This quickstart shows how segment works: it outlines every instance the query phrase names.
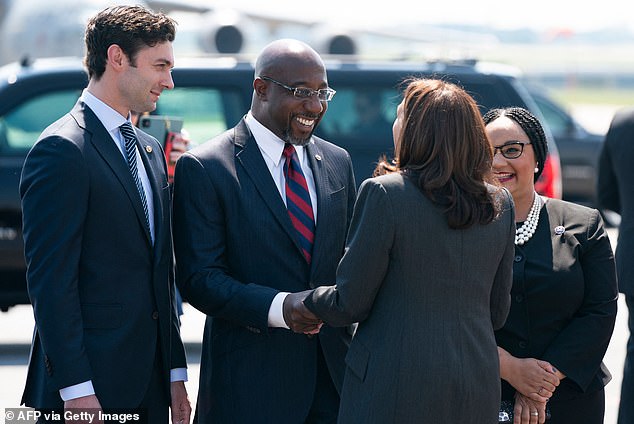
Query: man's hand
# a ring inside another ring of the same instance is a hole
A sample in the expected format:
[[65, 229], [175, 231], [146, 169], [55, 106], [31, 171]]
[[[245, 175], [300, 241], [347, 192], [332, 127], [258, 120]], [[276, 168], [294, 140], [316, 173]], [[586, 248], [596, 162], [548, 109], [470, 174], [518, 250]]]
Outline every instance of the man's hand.
[[184, 381], [176, 381], [171, 383], [171, 416], [172, 424], [189, 424], [192, 409], [185, 386]]
[[283, 305], [283, 316], [286, 323], [292, 331], [298, 333], [313, 334], [318, 333], [323, 321], [317, 317], [303, 304], [303, 300], [313, 291], [309, 290], [298, 293], [291, 293], [286, 296]]
[[[103, 424], [103, 421], [99, 417], [99, 413], [102, 409], [100, 403], [95, 395], [86, 396], [69, 400], [64, 402], [64, 410], [72, 413], [68, 416], [69, 420], [66, 420], [66, 424]], [[86, 414], [81, 414], [82, 412], [86, 412]]]

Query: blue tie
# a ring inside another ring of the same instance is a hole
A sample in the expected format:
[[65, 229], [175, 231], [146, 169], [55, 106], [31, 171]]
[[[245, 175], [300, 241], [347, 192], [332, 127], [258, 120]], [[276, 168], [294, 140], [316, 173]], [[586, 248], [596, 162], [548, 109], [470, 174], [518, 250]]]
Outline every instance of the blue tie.
[[298, 240], [307, 261], [310, 265], [314, 238], [315, 225], [312, 206], [309, 192], [306, 180], [301, 168], [297, 154], [293, 145], [286, 143], [283, 151], [283, 155], [286, 159], [283, 168], [285, 179], [285, 187], [288, 213], [293, 225], [297, 231]]
[[143, 187], [138, 173], [136, 155], [136, 135], [130, 123], [128, 121], [119, 127], [125, 143], [126, 156], [130, 172], [135, 183], [140, 196], [145, 216], [145, 224], [148, 230], [150, 230], [149, 221], [149, 217], [147, 201]]

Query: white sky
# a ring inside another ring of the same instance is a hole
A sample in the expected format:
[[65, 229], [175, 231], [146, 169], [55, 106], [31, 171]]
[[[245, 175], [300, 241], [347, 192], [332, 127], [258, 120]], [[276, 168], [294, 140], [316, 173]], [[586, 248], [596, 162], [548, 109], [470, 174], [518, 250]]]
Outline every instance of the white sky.
[[232, 5], [255, 12], [274, 13], [287, 17], [326, 20], [336, 23], [352, 23], [356, 25], [373, 25], [408, 21], [428, 23], [461, 23], [485, 25], [497, 28], [529, 28], [537, 30], [558, 29], [571, 29], [577, 31], [584, 31], [613, 26], [634, 26], [634, 17], [622, 13], [622, 0], [603, 0], [591, 2], [584, 0], [517, 0], [513, 1], [471, 0], [436, 1], [422, 0], [323, 0], [309, 3], [292, 0], [273, 0], [265, 2], [258, 0], [190, 0], [207, 4]]

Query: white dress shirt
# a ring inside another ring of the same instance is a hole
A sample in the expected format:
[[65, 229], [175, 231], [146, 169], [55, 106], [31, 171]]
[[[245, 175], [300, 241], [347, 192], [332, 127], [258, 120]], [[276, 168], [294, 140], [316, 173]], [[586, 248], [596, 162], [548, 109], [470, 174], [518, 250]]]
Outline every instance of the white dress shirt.
[[[120, 132], [119, 127], [127, 121], [120, 114], [93, 95], [85, 88], [80, 98], [95, 114], [110, 134], [115, 144], [121, 152], [127, 165], [127, 157], [125, 151], [125, 142]], [[154, 240], [154, 225], [153, 196], [148, 176], [137, 148], [136, 153], [137, 167], [146, 197], [148, 208], [148, 215], [152, 240]], [[59, 391], [62, 401], [66, 401], [95, 394], [94, 388], [91, 380], [61, 389]], [[176, 368], [171, 370], [170, 375], [170, 381], [188, 381], [186, 368]]]
[[[267, 128], [257, 121], [249, 111], [246, 116], [245, 121], [255, 139], [255, 140], [284, 203], [286, 206], [285, 179], [283, 169], [285, 161], [282, 154], [285, 144], [286, 143]], [[302, 170], [306, 179], [311, 201], [315, 222], [317, 215], [317, 196], [313, 174], [308, 162], [307, 151], [304, 147], [295, 145], [295, 149], [297, 153]], [[285, 292], [280, 292], [274, 298], [269, 309], [268, 320], [269, 327], [276, 327], [289, 328], [283, 317], [283, 304], [284, 300], [289, 293]]]

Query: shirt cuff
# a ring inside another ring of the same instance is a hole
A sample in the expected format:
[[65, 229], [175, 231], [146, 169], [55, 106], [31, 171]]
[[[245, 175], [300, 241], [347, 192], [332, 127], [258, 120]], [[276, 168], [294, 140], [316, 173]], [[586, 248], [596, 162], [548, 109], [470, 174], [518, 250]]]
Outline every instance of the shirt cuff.
[[188, 381], [188, 379], [187, 368], [175, 368], [170, 370], [170, 382], [183, 381]]
[[91, 380], [75, 385], [60, 389], [59, 392], [61, 397], [63, 401], [71, 400], [95, 394], [94, 388]]
[[268, 315], [268, 323], [269, 327], [273, 327], [290, 329], [286, 323], [283, 316], [283, 304], [286, 296], [291, 293], [285, 292], [279, 292], [274, 298], [271, 304]]

